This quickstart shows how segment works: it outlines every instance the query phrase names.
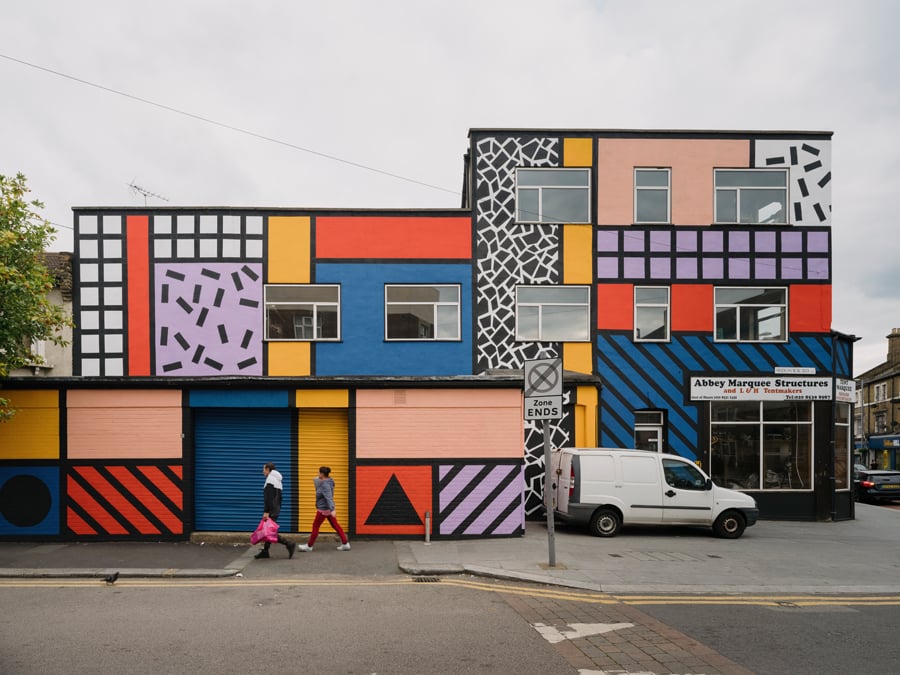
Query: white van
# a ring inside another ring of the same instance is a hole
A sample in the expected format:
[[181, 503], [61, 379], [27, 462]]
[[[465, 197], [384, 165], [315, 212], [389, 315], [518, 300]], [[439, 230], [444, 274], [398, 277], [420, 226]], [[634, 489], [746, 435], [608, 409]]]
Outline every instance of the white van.
[[639, 450], [598, 448], [561, 448], [551, 453], [551, 476], [555, 481], [551, 486], [554, 496], [554, 513], [560, 520], [587, 524], [592, 535], [604, 537], [615, 536], [623, 524], [711, 525], [716, 536], [733, 539], [741, 536], [746, 528], [756, 523], [759, 511], [755, 500], [746, 494], [718, 486], [691, 461], [676, 455]]

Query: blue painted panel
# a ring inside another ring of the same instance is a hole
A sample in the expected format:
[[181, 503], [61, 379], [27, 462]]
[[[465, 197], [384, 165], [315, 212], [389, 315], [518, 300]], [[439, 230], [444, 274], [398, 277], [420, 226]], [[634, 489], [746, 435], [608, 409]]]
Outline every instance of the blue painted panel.
[[2, 466], [0, 470], [0, 535], [24, 536], [31, 535], [58, 535], [60, 531], [60, 501], [59, 468], [55, 466]]
[[198, 390], [189, 392], [189, 406], [195, 408], [279, 408], [290, 407], [289, 391], [271, 390], [255, 390], [251, 391], [237, 390]]
[[198, 409], [195, 414], [195, 528], [201, 531], [244, 531], [248, 537], [260, 520], [264, 507], [262, 465], [273, 461], [283, 477], [283, 498], [281, 515], [278, 520], [283, 532], [296, 531], [297, 524], [293, 518], [295, 499], [294, 477], [296, 473], [295, 460], [296, 456], [292, 420], [297, 411], [287, 409], [247, 410], [236, 416], [231, 409]]
[[[341, 283], [341, 341], [337, 343], [320, 342], [315, 345], [315, 374], [320, 376], [339, 375], [410, 375], [427, 376], [472, 374], [472, 270], [469, 264], [407, 264], [403, 263], [375, 264], [368, 263], [340, 264], [316, 264], [316, 283]], [[452, 342], [436, 341], [384, 341], [384, 285], [393, 283], [459, 284], [461, 296], [461, 340]]]

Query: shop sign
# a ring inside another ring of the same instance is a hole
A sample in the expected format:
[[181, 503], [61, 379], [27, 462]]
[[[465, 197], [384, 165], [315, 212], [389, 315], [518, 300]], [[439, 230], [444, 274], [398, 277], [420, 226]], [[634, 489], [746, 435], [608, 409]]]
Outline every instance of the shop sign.
[[721, 377], [691, 377], [691, 401], [721, 401], [725, 400], [770, 401], [803, 400], [808, 401], [832, 399], [832, 379], [825, 377], [805, 377], [801, 378], [781, 377]]
[[839, 402], [852, 403], [856, 403], [856, 383], [854, 380], [850, 380], [837, 378], [835, 381], [835, 400]]

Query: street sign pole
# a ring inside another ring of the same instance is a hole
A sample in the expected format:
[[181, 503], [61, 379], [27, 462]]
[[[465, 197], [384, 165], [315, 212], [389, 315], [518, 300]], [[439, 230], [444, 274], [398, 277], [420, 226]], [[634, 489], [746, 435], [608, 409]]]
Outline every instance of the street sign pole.
[[544, 486], [544, 493], [546, 513], [548, 540], [549, 562], [550, 567], [556, 567], [555, 530], [553, 496], [553, 488], [554, 484], [551, 468], [551, 449], [550, 422], [544, 419], [543, 426], [544, 460], [545, 467]]
[[553, 479], [551, 463], [551, 431], [550, 420], [562, 418], [563, 379], [562, 360], [558, 358], [526, 361], [524, 369], [524, 412], [525, 420], [542, 421], [544, 452], [544, 501], [546, 513], [548, 537], [549, 567], [556, 567], [554, 509], [554, 491], [556, 484]]

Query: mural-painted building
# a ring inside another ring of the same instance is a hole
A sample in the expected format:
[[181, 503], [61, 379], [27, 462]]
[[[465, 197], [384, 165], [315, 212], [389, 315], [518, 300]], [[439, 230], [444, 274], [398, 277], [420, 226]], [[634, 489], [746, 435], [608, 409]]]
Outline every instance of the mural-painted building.
[[852, 518], [849, 479], [849, 404], [834, 401], [835, 378], [850, 378], [853, 338], [831, 331], [830, 132], [668, 132], [471, 130], [461, 209], [425, 211], [354, 211], [283, 209], [76, 208], [74, 376], [5, 383], [21, 414], [0, 431], [0, 536], [54, 538], [183, 538], [195, 530], [251, 530], [259, 516], [262, 462], [274, 461], [285, 475], [285, 530], [308, 531], [315, 510], [311, 480], [320, 464], [331, 465], [338, 487], [338, 507], [352, 536], [423, 536], [428, 521], [434, 537], [517, 536], [526, 518], [540, 516], [543, 479], [541, 427], [523, 421], [521, 368], [527, 359], [560, 357], [565, 370], [564, 416], [551, 424], [554, 445], [645, 447], [695, 458], [719, 481], [755, 495], [766, 518]]

